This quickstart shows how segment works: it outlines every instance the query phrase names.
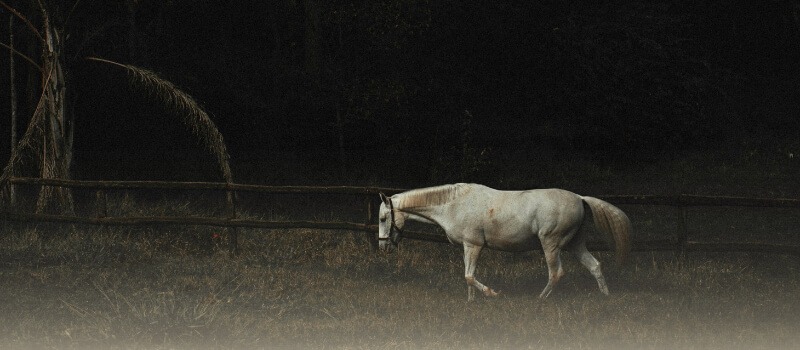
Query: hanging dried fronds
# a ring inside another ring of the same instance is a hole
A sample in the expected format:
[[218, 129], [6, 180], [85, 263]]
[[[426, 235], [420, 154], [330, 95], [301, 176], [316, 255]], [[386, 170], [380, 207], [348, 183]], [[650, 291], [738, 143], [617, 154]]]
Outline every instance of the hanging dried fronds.
[[207, 149], [213, 154], [216, 159], [225, 181], [229, 183], [233, 183], [229, 161], [230, 157], [222, 136], [209, 116], [191, 96], [181, 90], [170, 82], [160, 77], [155, 73], [143, 68], [94, 57], [89, 57], [86, 59], [111, 64], [126, 69], [133, 83], [143, 87], [154, 96], [163, 102], [166, 107], [173, 110], [182, 117], [183, 121], [202, 142]]

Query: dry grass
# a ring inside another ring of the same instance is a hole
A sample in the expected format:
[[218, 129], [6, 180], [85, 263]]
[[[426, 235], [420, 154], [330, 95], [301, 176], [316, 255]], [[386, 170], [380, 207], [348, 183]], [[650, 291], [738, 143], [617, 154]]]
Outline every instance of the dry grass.
[[800, 339], [800, 308], [796, 299], [800, 292], [800, 261], [794, 256], [751, 254], [709, 254], [635, 253], [627, 267], [614, 269], [611, 254], [600, 254], [613, 295], [604, 298], [592, 278], [571, 256], [565, 259], [568, 274], [547, 301], [535, 298], [546, 281], [546, 269], [538, 252], [516, 254], [487, 251], [481, 259], [478, 275], [482, 281], [503, 292], [500, 298], [467, 303], [460, 249], [453, 246], [404, 240], [399, 251], [389, 254], [373, 252], [361, 233], [301, 230], [242, 231], [242, 256], [233, 260], [223, 252], [204, 254], [190, 239], [215, 233], [212, 229], [193, 228], [127, 231], [89, 228], [20, 227], [5, 225], [0, 240], [0, 347], [5, 348], [390, 348], [410, 349], [489, 348], [578, 349], [589, 348], [772, 349], [793, 348]]

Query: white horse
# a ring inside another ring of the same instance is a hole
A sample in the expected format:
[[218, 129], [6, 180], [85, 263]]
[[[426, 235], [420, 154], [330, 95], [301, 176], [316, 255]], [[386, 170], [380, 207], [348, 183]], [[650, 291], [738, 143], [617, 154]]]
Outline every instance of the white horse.
[[381, 193], [378, 240], [381, 249], [388, 249], [388, 242], [395, 246], [402, 236], [402, 229], [406, 220], [412, 220], [435, 224], [443, 228], [450, 242], [456, 244], [463, 244], [466, 282], [468, 286], [468, 300], [474, 300], [474, 287], [487, 296], [498, 296], [497, 292], [479, 282], [474, 276], [477, 260], [483, 247], [507, 251], [526, 251], [538, 248], [536, 238], [540, 241], [549, 270], [549, 281], [539, 297], [546, 298], [564, 274], [560, 258], [561, 250], [573, 252], [596, 279], [602, 293], [609, 294], [599, 263], [586, 248], [586, 233], [580, 229], [585, 215], [585, 204], [591, 209], [595, 225], [599, 230], [612, 237], [616, 244], [617, 262], [622, 263], [631, 249], [630, 234], [632, 226], [626, 214], [614, 206], [597, 198], [582, 196], [560, 189], [540, 189], [524, 191], [501, 191], [477, 184], [453, 184], [407, 191], [388, 197]]

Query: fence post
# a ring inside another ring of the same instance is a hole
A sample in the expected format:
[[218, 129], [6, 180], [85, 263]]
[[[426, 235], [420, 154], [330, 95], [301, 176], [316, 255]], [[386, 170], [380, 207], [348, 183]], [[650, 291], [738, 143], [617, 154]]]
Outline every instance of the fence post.
[[10, 181], [8, 182], [7, 182], [9, 197], [9, 203], [11, 207], [15, 207], [16, 205], [16, 185], [10, 182]]
[[[234, 226], [230, 226], [226, 228], [228, 235], [228, 245], [229, 253], [231, 257], [235, 257], [239, 255], [238, 228]], [[235, 198], [236, 200], [236, 192], [231, 189], [231, 183], [228, 183], [228, 188], [226, 192], [227, 206], [229, 214], [229, 219], [233, 220], [237, 219], [237, 214]]]
[[[367, 212], [365, 225], [370, 225], [373, 221], [373, 215], [374, 207], [372, 198], [368, 195], [365, 200], [366, 202], [366, 208]], [[370, 244], [374, 250], [377, 250], [378, 244], [377, 238], [375, 234], [371, 232], [367, 232], [367, 239]]]
[[98, 189], [95, 193], [96, 200], [95, 209], [95, 216], [99, 219], [106, 218], [108, 214], [107, 209], [107, 199], [105, 193], [102, 189]]
[[373, 204], [371, 199], [368, 195], [365, 200], [366, 202], [367, 207], [367, 211], [366, 224], [370, 224], [373, 220], [372, 216], [373, 212]]

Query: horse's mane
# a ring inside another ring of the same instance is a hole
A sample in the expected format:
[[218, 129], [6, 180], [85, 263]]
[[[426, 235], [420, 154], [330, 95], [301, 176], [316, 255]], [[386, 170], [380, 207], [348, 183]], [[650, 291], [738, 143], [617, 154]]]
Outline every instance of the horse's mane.
[[456, 184], [444, 185], [433, 187], [410, 190], [401, 194], [397, 204], [398, 208], [409, 209], [439, 205], [445, 204], [450, 202], [468, 191], [469, 187], [464, 184]]

